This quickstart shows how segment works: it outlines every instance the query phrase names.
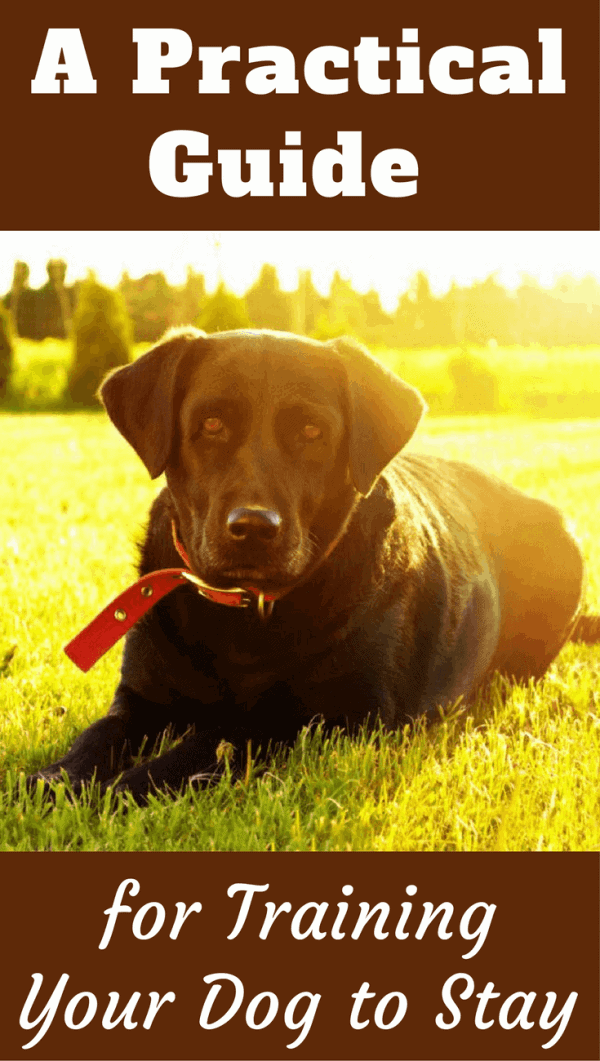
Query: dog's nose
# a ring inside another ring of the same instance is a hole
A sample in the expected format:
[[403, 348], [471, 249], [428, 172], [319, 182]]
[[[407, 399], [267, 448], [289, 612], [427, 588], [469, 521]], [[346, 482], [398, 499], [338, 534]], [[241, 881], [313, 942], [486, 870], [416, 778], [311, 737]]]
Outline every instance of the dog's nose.
[[234, 538], [242, 540], [248, 537], [265, 541], [269, 541], [277, 537], [281, 524], [281, 517], [277, 511], [260, 508], [247, 508], [241, 507], [233, 509], [228, 515], [227, 520], [228, 531]]

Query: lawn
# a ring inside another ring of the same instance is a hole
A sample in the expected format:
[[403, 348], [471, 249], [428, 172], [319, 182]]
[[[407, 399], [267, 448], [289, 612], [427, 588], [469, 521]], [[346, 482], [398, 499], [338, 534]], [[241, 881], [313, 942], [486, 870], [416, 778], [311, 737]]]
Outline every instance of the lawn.
[[[472, 347], [466, 351], [493, 382], [494, 405], [486, 405], [490, 392], [469, 374], [464, 383], [470, 403], [464, 412], [481, 412], [482, 407], [494, 412], [523, 416], [551, 418], [600, 417], [600, 347], [565, 348], [517, 347], [489, 347]], [[71, 352], [70, 344], [65, 340], [47, 339], [39, 342], [18, 338], [15, 348], [14, 370], [9, 398], [9, 409], [17, 411], [70, 411], [65, 392]], [[428, 350], [382, 349], [372, 351], [387, 366], [420, 390], [425, 397], [433, 415], [451, 415], [461, 408], [465, 395], [457, 392], [450, 368], [460, 351], [456, 348], [443, 348]], [[149, 348], [150, 343], [136, 343], [132, 357], [138, 357]]]
[[[0, 619], [0, 850], [307, 850], [596, 850], [600, 848], [600, 648], [568, 645], [541, 684], [514, 688], [499, 680], [468, 717], [460, 713], [427, 729], [357, 741], [305, 732], [291, 754], [265, 767], [258, 761], [240, 783], [221, 782], [208, 791], [190, 792], [174, 803], [161, 795], [143, 809], [120, 802], [69, 801], [61, 787], [54, 806], [18, 794], [20, 776], [59, 756], [86, 724], [106, 711], [116, 682], [121, 649], [115, 648], [84, 677], [64, 656], [61, 646], [131, 579], [148, 503], [157, 490], [138, 460], [100, 413], [59, 415], [4, 414], [0, 419], [4, 475], [0, 484], [0, 551], [3, 610]], [[482, 416], [429, 419], [411, 445], [415, 449], [474, 461], [526, 490], [557, 504], [573, 523], [589, 563], [588, 607], [600, 612], [600, 420], [553, 420]]]
[[[494, 382], [495, 405], [490, 411], [523, 416], [555, 418], [600, 416], [600, 350], [596, 347], [573, 348], [507, 347], [470, 348], [468, 352]], [[431, 350], [378, 350], [377, 355], [383, 363], [419, 389], [427, 399], [431, 412], [436, 415], [449, 414], [459, 409], [466, 396], [476, 403], [464, 411], [478, 412], [487, 405], [478, 406], [478, 401], [485, 401], [489, 396], [484, 389], [477, 393], [477, 382], [469, 375], [464, 381], [466, 394], [457, 394], [450, 369], [458, 351], [443, 348]]]

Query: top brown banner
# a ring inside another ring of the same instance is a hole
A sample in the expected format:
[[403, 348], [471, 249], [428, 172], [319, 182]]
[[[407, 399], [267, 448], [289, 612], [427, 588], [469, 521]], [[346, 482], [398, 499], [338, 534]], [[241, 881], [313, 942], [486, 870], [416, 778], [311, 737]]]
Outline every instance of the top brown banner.
[[326, 2], [190, 5], [114, 2], [88, 6], [60, 1], [50, 7], [10, 4], [3, 13], [3, 53], [0, 76], [4, 102], [1, 229], [248, 230], [291, 229], [347, 230], [458, 229], [582, 230], [599, 228], [599, 94], [598, 3], [588, 0], [572, 5], [545, 0], [484, 5], [479, 1], [398, 5], [379, 0], [349, 7]]

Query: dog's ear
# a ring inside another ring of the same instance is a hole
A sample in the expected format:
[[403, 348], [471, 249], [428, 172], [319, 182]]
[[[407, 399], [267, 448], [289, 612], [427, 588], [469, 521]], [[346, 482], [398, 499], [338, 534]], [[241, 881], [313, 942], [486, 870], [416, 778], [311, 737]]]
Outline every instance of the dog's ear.
[[332, 343], [343, 361], [347, 376], [349, 415], [349, 455], [351, 476], [356, 489], [363, 495], [368, 495], [378, 476], [390, 461], [410, 440], [427, 406], [418, 391], [390, 372], [357, 343], [344, 337]]
[[111, 420], [140, 457], [153, 479], [163, 472], [169, 459], [175, 432], [178, 382], [181, 372], [183, 359], [194, 344], [202, 344], [206, 339], [205, 334], [195, 329], [187, 329], [169, 337], [133, 362], [116, 370], [107, 377], [101, 386], [99, 394]]

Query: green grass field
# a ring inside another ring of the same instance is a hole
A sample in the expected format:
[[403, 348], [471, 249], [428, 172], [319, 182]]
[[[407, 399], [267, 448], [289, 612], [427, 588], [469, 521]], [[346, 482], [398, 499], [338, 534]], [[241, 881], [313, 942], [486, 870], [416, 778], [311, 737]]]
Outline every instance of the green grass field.
[[[0, 555], [3, 604], [0, 619], [0, 850], [348, 850], [596, 850], [600, 848], [600, 648], [568, 645], [542, 683], [526, 688], [497, 683], [469, 717], [459, 714], [429, 728], [380, 738], [321, 740], [318, 733], [305, 733], [290, 756], [265, 766], [255, 763], [242, 784], [225, 779], [208, 791], [190, 792], [175, 802], [160, 796], [143, 809], [120, 802], [69, 801], [62, 786], [52, 807], [18, 793], [20, 776], [58, 757], [87, 723], [106, 712], [117, 680], [120, 650], [115, 648], [85, 677], [63, 655], [61, 646], [131, 579], [148, 504], [156, 489], [133, 453], [99, 414], [0, 416], [0, 432], [4, 472], [0, 485]], [[600, 420], [539, 420], [482, 416], [429, 419], [411, 445], [416, 449], [474, 461], [528, 491], [556, 503], [572, 521], [590, 564], [588, 607], [600, 611]]]
[[[600, 417], [600, 347], [546, 349], [539, 347], [485, 347], [470, 350], [496, 378], [497, 404], [492, 411], [515, 415], [548, 418]], [[16, 411], [69, 411], [64, 397], [71, 347], [66, 341], [47, 339], [41, 342], [18, 339], [16, 343], [15, 360], [9, 407]], [[457, 410], [457, 398], [449, 368], [450, 360], [457, 355], [457, 349], [440, 348], [432, 350], [397, 350], [381, 349], [373, 351], [382, 362], [420, 390], [426, 398], [433, 415], [449, 415]], [[133, 351], [136, 358], [147, 349], [150, 343], [138, 343]]]

